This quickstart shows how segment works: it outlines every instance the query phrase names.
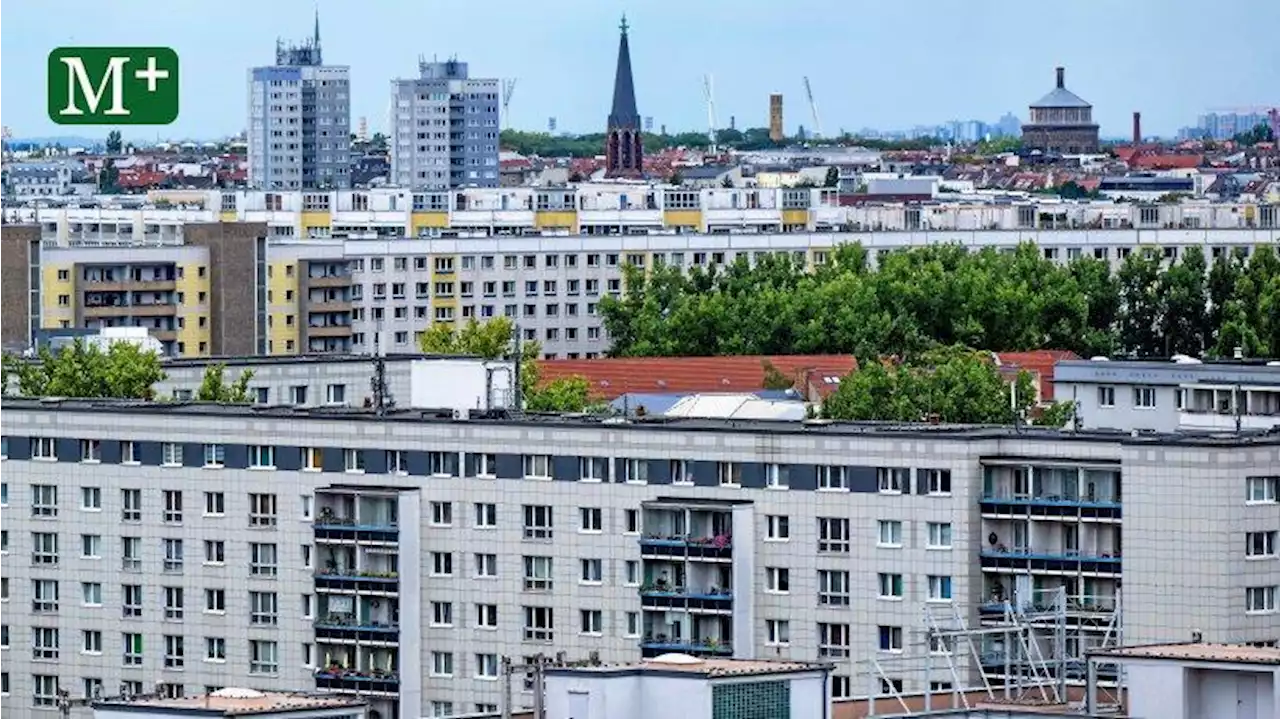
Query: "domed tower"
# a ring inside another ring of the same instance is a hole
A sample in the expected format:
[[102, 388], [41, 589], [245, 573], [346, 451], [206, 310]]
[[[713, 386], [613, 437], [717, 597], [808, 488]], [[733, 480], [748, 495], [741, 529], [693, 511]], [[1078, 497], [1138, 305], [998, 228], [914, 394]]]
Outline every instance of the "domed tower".
[[611, 113], [608, 117], [606, 140], [606, 177], [617, 177], [640, 178], [643, 173], [643, 153], [641, 133], [641, 122], [636, 103], [628, 41], [628, 25], [624, 14], [620, 27], [621, 32]]
[[1056, 153], [1097, 153], [1099, 146], [1099, 126], [1092, 121], [1092, 105], [1065, 88], [1065, 69], [1059, 66], [1056, 70], [1056, 88], [1029, 107], [1029, 121], [1022, 126], [1023, 145], [1027, 149]]

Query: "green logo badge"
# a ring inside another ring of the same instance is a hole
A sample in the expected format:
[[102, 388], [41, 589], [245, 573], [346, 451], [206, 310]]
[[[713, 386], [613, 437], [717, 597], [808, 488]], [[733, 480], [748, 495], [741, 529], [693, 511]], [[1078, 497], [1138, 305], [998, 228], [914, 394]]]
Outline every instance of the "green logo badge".
[[177, 54], [168, 47], [62, 47], [53, 50], [48, 57], [48, 114], [53, 122], [63, 125], [165, 125], [175, 121], [179, 111], [179, 62]]

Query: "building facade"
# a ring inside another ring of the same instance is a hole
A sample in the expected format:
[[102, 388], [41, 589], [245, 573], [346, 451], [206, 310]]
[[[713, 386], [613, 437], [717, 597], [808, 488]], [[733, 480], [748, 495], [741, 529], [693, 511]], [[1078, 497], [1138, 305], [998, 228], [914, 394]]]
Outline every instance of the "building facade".
[[1093, 121], [1091, 105], [1065, 88], [1065, 69], [1060, 67], [1056, 69], [1056, 86], [1052, 91], [1029, 107], [1029, 120], [1022, 125], [1022, 141], [1025, 149], [1064, 154], [1095, 153], [1099, 147], [1099, 126]]
[[451, 60], [444, 62], [419, 62], [419, 78], [392, 80], [390, 154], [392, 183], [405, 188], [438, 190], [465, 187], [497, 187], [499, 183], [499, 79], [469, 78], [468, 63]]
[[350, 187], [350, 96], [349, 67], [323, 64], [318, 16], [313, 37], [301, 45], [277, 44], [275, 65], [251, 68], [248, 79], [248, 106], [249, 184], [257, 188], [278, 190], [335, 189]]
[[[717, 657], [831, 661], [834, 695], [865, 694], [864, 665], [927, 650], [926, 615], [940, 614], [974, 628], [1055, 597], [1064, 616], [1061, 644], [1050, 628], [1024, 635], [1039, 653], [1059, 651], [1059, 668], [1078, 678], [1085, 651], [1118, 636], [1133, 644], [1182, 639], [1195, 629], [1210, 641], [1275, 641], [1277, 627], [1280, 438], [1272, 435], [1130, 437], [1126, 434], [978, 428], [672, 420], [623, 423], [567, 418], [453, 420], [405, 410], [379, 418], [368, 411], [12, 399], [5, 404], [3, 506], [5, 562], [5, 712], [37, 712], [56, 690], [162, 679], [195, 694], [207, 686], [250, 685], [263, 689], [359, 692], [384, 717], [440, 716], [465, 711], [493, 711], [501, 700], [500, 658], [553, 654], [617, 664], [668, 652]], [[880, 691], [917, 691], [954, 660], [960, 680], [1001, 680], [1026, 657], [997, 634], [933, 646], [934, 673], [887, 668]]]

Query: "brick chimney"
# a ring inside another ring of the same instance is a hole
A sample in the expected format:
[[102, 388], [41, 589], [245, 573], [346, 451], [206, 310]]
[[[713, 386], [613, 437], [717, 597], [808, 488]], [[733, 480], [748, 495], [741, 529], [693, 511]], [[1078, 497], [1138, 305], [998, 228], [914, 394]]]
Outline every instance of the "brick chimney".
[[1060, 89], [1065, 87], [1065, 67], [1056, 67], [1056, 87]]
[[1133, 112], [1132, 127], [1132, 143], [1136, 146], [1142, 144], [1141, 119], [1141, 113], [1137, 111]]

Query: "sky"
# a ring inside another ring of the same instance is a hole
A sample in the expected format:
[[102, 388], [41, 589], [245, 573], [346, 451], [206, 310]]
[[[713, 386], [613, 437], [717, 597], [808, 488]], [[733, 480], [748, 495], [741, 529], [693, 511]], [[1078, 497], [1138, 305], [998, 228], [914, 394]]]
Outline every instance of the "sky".
[[183, 65], [179, 120], [167, 127], [121, 128], [126, 139], [217, 139], [243, 132], [247, 116], [247, 68], [274, 63], [274, 41], [309, 37], [319, 9], [325, 62], [351, 66], [353, 131], [363, 116], [372, 132], [385, 128], [391, 78], [415, 76], [418, 55], [468, 61], [472, 76], [517, 79], [505, 127], [543, 131], [554, 116], [560, 132], [602, 132], [610, 104], [620, 15], [627, 14], [639, 110], [669, 131], [704, 130], [708, 123], [703, 77], [713, 75], [717, 126], [758, 127], [767, 125], [769, 93], [783, 92], [787, 130], [814, 126], [802, 83], [809, 77], [825, 134], [864, 128], [899, 129], [974, 118], [992, 123], [1007, 111], [1025, 118], [1026, 106], [1053, 88], [1055, 66], [1066, 66], [1066, 86], [1093, 104], [1104, 136], [1128, 136], [1132, 111], [1142, 111], [1145, 134], [1171, 135], [1208, 109], [1280, 105], [1280, 2], [1269, 0], [1080, 0], [618, 0], [217, 0], [9, 0], [0, 11], [0, 118], [16, 137], [105, 134], [109, 128], [58, 127], [46, 117], [45, 62], [50, 49], [67, 45], [160, 45], [175, 48]]

